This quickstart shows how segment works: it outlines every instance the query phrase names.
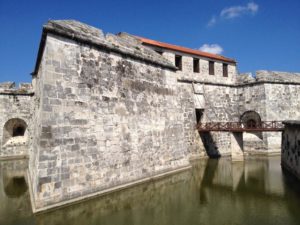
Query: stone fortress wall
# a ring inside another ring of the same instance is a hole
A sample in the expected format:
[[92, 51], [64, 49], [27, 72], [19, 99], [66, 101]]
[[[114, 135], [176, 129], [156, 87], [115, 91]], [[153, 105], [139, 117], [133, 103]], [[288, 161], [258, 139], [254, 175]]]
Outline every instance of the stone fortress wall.
[[[256, 111], [260, 116], [262, 121], [281, 121], [300, 118], [299, 104], [300, 84], [300, 73], [292, 73], [269, 71], [257, 71], [255, 79], [245, 75], [239, 76], [241, 86], [238, 87], [239, 95], [239, 112]], [[261, 132], [263, 133], [245, 134], [244, 138], [248, 139], [249, 141], [248, 145], [245, 150], [251, 153], [266, 152], [270, 154], [280, 152], [281, 146], [281, 133], [277, 132]], [[247, 145], [247, 140], [245, 143]]]
[[31, 114], [31, 105], [32, 101], [33, 91], [31, 84], [23, 83], [22, 82], [18, 88], [15, 87], [15, 83], [11, 82], [4, 83], [0, 83], [0, 110], [1, 114], [0, 121], [0, 127], [3, 129], [0, 129], [0, 158], [5, 159], [19, 157], [28, 157], [28, 144], [29, 132], [27, 128]]
[[[113, 35], [104, 36], [100, 30], [76, 22], [48, 22], [46, 29], [47, 35], [44, 45], [43, 56], [40, 60], [38, 69], [35, 75], [36, 97], [32, 128], [34, 132], [29, 169], [32, 192], [33, 206], [36, 211], [61, 204], [90, 195], [98, 194], [146, 180], [168, 173], [191, 167], [188, 160], [188, 145], [184, 136], [184, 110], [179, 99], [181, 95], [176, 86], [176, 80], [174, 75], [175, 67], [153, 51], [135, 43], [123, 40]], [[90, 36], [97, 42], [92, 46], [84, 43]], [[71, 41], [73, 33], [77, 39]]]
[[[199, 134], [195, 127], [198, 122], [246, 122], [250, 120], [264, 121], [300, 118], [298, 101], [300, 90], [299, 74], [264, 71], [258, 71], [255, 78], [246, 74], [238, 75], [236, 61], [217, 55], [201, 54], [173, 49], [147, 43], [137, 37], [124, 33], [116, 35], [104, 34], [101, 30], [76, 21], [49, 21], [44, 27], [32, 83], [35, 90], [10, 91], [1, 97], [0, 106], [4, 116], [0, 121], [3, 127], [0, 131], [3, 140], [26, 139], [26, 148], [29, 152], [14, 153], [11, 149], [10, 154], [29, 155], [29, 181], [33, 211], [37, 212], [122, 188], [177, 171], [189, 168], [191, 159], [207, 156], [233, 156], [233, 147], [239, 144], [236, 135], [228, 132], [214, 132]], [[259, 153], [270, 154], [279, 152], [281, 137], [279, 133], [244, 133], [244, 152], [249, 153]], [[18, 128], [20, 124], [26, 127], [24, 134], [13, 137], [13, 127]], [[8, 148], [4, 147], [2, 141], [0, 154], [8, 154]], [[9, 123], [10, 118], [21, 119]], [[12, 127], [11, 131], [7, 132], [7, 127]]]
[[286, 121], [284, 122], [285, 126], [284, 132], [282, 134], [282, 140], [281, 157], [281, 161], [282, 167], [288, 171], [293, 174], [299, 179], [300, 179], [300, 122], [299, 120], [297, 120], [292, 121]]

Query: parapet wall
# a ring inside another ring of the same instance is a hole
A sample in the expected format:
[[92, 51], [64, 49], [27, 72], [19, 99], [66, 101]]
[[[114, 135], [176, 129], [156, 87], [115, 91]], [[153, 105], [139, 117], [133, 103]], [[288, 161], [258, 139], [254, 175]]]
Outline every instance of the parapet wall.
[[282, 153], [281, 155], [282, 167], [287, 170], [293, 174], [299, 179], [300, 179], [300, 121], [284, 121], [285, 127], [284, 131], [282, 135]]
[[0, 129], [0, 158], [5, 158], [28, 157], [28, 141], [30, 132], [28, 128], [29, 121], [31, 114], [31, 102], [33, 94], [33, 90], [31, 84], [27, 83], [21, 83], [17, 89], [14, 82], [6, 82], [4, 83], [0, 83]]

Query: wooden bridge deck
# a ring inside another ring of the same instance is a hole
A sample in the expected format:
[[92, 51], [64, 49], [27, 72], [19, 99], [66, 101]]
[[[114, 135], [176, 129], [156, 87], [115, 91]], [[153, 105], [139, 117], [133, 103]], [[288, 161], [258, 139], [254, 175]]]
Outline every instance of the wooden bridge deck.
[[216, 122], [198, 123], [196, 127], [196, 129], [200, 132], [220, 131], [227, 132], [279, 132], [283, 131], [284, 127], [282, 121], [263, 121], [258, 124], [252, 124], [248, 125], [241, 122]]

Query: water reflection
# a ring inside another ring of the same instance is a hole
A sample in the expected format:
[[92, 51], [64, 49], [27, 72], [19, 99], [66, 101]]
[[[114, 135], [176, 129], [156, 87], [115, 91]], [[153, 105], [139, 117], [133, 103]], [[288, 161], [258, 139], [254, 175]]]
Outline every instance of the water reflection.
[[14, 161], [0, 161], [0, 225], [13, 224], [25, 224], [28, 222], [32, 221], [32, 216], [28, 190], [27, 185], [25, 179], [26, 170], [28, 166], [27, 160], [18, 160]]
[[[260, 159], [248, 159], [243, 163], [234, 163], [226, 159], [201, 160], [193, 163], [193, 169], [185, 172], [153, 182], [144, 184], [122, 191], [43, 214], [34, 216], [30, 213], [28, 190], [9, 199], [5, 190], [4, 176], [7, 165], [1, 166], [0, 178], [0, 224], [19, 224], [20, 219], [23, 224], [53, 225], [60, 224], [104, 224], [127, 224], [157, 224], [161, 225], [174, 224], [292, 224], [300, 224], [300, 216], [298, 212], [300, 205], [300, 186], [298, 182], [288, 175], [284, 175], [281, 170], [279, 157]], [[11, 215], [16, 214], [20, 208], [23, 214], [18, 216], [18, 220], [8, 219], [7, 213]], [[27, 207], [18, 208], [14, 201], [22, 202]]]

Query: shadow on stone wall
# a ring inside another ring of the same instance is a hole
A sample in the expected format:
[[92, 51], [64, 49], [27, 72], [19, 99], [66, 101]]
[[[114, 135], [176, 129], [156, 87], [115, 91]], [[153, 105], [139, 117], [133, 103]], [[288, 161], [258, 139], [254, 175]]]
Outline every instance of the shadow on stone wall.
[[199, 134], [200, 136], [206, 151], [207, 155], [211, 158], [217, 158], [221, 157], [221, 155], [215, 142], [211, 134], [211, 132], [207, 132], [203, 133], [204, 132], [199, 132]]

